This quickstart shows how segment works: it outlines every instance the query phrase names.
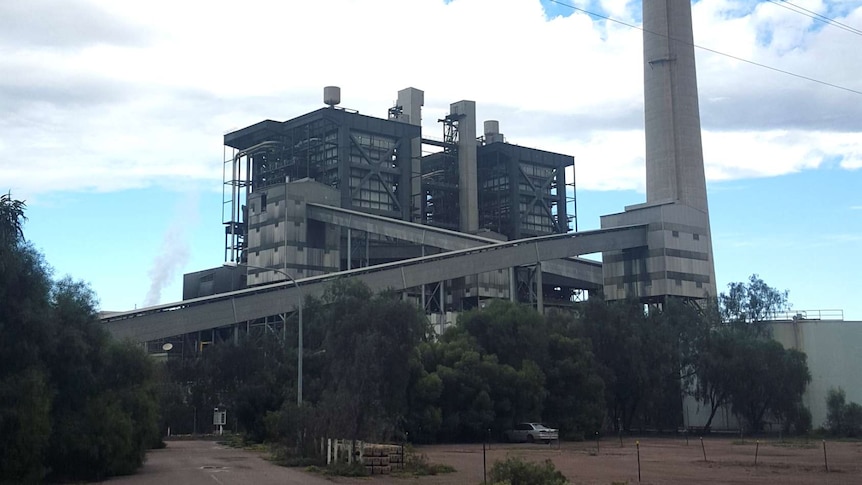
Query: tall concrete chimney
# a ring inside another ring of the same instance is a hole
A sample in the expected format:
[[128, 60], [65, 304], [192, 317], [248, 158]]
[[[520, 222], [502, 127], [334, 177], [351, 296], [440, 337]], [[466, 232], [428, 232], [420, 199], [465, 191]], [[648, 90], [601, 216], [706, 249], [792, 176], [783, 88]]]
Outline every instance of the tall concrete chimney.
[[643, 5], [644, 87], [646, 151], [646, 187], [647, 203], [678, 201], [707, 213], [708, 209], [703, 159], [690, 0], [644, 0]]
[[703, 159], [690, 0], [643, 0], [645, 129], [646, 147], [646, 203], [627, 207], [623, 213], [601, 216], [602, 229], [630, 225], [643, 225], [647, 227], [647, 247], [603, 253], [604, 294], [607, 299], [634, 297], [656, 302], [664, 301], [668, 296], [695, 299], [716, 295], [715, 276]]

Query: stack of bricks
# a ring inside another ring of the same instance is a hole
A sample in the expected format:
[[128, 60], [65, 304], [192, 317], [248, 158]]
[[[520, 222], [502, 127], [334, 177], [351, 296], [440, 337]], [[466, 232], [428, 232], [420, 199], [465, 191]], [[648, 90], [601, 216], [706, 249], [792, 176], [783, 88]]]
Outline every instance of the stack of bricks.
[[363, 453], [363, 462], [369, 474], [373, 475], [380, 474], [387, 474], [391, 473], [392, 469], [399, 469], [403, 467], [402, 451], [400, 446], [392, 445], [384, 445], [370, 444], [365, 446]]

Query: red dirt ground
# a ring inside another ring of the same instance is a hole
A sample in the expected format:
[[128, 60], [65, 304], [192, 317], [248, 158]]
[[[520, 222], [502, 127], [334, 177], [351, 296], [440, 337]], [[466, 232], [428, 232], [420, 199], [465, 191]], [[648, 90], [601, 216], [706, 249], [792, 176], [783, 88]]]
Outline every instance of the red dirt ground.
[[[862, 484], [862, 442], [826, 442], [829, 471], [825, 469], [822, 441], [781, 443], [776, 440], [760, 440], [756, 467], [754, 463], [756, 444], [754, 439], [738, 440], [719, 438], [707, 438], [703, 440], [708, 462], [704, 459], [699, 437], [691, 439], [688, 444], [682, 438], [644, 438], [640, 440], [641, 484], [690, 484], [694, 483], [735, 484], [775, 483], [790, 484]], [[486, 454], [488, 471], [494, 462], [513, 455], [538, 463], [548, 458], [574, 484], [589, 484], [638, 483], [637, 447], [634, 439], [624, 439], [622, 448], [616, 439], [601, 440], [597, 451], [596, 442], [564, 443], [560, 445], [492, 444]], [[427, 455], [431, 463], [447, 464], [455, 468], [456, 472], [434, 476], [415, 478], [401, 478], [382, 476], [363, 479], [335, 479], [336, 483], [352, 484], [399, 485], [415, 484], [428, 485], [481, 484], [483, 480], [483, 462], [482, 445], [441, 445], [417, 447], [417, 452]]]

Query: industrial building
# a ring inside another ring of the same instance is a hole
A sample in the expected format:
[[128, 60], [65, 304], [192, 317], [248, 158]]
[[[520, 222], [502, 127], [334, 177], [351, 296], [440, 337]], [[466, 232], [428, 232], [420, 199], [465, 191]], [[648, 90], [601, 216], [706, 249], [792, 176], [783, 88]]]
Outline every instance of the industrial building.
[[[229, 264], [184, 275], [183, 301], [104, 316], [102, 320], [113, 336], [147, 344], [152, 352], [195, 353], [216, 342], [236, 340], [243, 334], [276, 334], [286, 328], [294, 311], [299, 313], [299, 390], [302, 386], [302, 299], [321, 294], [332, 281], [345, 277], [360, 280], [374, 290], [394, 289], [421, 307], [438, 332], [453, 322], [457, 313], [496, 298], [533, 304], [540, 313], [550, 306], [568, 306], [588, 292], [602, 291], [606, 299], [636, 297], [647, 303], [660, 303], [670, 296], [696, 302], [717, 292], [703, 161], [690, 2], [678, 0], [643, 1], [646, 202], [601, 218], [601, 231], [578, 231], [576, 208], [573, 156], [507, 143], [496, 120], [485, 121], [479, 136], [474, 101], [456, 101], [439, 121], [441, 138], [422, 132], [423, 91], [413, 88], [402, 89], [382, 119], [340, 107], [340, 89], [324, 88], [324, 107], [283, 122], [267, 120], [224, 135], [224, 262]], [[825, 419], [824, 399], [830, 387], [844, 386], [852, 400], [859, 401], [858, 362], [859, 324], [818, 316], [773, 323], [776, 340], [807, 353], [814, 381], [805, 398], [818, 426]], [[686, 426], [703, 425], [702, 404], [688, 398], [684, 402]], [[579, 257], [601, 252], [602, 263]], [[725, 411], [722, 427], [734, 427]]]
[[[115, 335], [142, 342], [183, 337], [183, 347], [196, 348], [258, 329], [278, 331], [305, 296], [319, 294], [335, 278], [361, 279], [374, 290], [393, 289], [417, 304], [439, 330], [454, 321], [455, 315], [497, 297], [532, 304], [541, 313], [549, 306], [567, 306], [592, 291], [602, 291], [607, 299], [634, 297], [656, 304], [671, 296], [695, 301], [716, 293], [701, 141], [689, 1], [644, 2], [644, 60], [647, 202], [601, 218], [602, 230], [578, 232], [573, 156], [507, 143], [497, 120], [486, 120], [478, 134], [475, 101], [455, 101], [439, 122], [441, 138], [422, 132], [423, 91], [411, 87], [399, 91], [396, 105], [380, 108], [385, 117], [368, 116], [341, 106], [341, 92], [337, 87], [324, 88], [324, 107], [283, 122], [266, 120], [225, 135], [224, 182], [225, 261], [228, 265], [185, 275], [183, 301], [107, 317], [103, 320]], [[602, 263], [579, 257], [601, 252]]]
[[[283, 122], [266, 120], [225, 135], [225, 261], [236, 263], [246, 271], [223, 267], [184, 276], [184, 300], [282, 281], [290, 277], [300, 279], [434, 254], [452, 248], [445, 244], [422, 244], [381, 231], [380, 223], [399, 224], [402, 231], [428, 231], [428, 226], [463, 236], [468, 235], [495, 242], [569, 232], [574, 216], [574, 182], [566, 180], [567, 168], [573, 169], [574, 157], [507, 143], [496, 120], [484, 122], [484, 135], [477, 138], [474, 101], [453, 102], [449, 115], [439, 120], [443, 138], [423, 137], [420, 123], [424, 92], [411, 87], [398, 92], [399, 104], [388, 109], [387, 118], [377, 118], [340, 107], [340, 88], [326, 87], [323, 95], [328, 106]], [[599, 289], [601, 282], [594, 277], [583, 280], [567, 278], [565, 270], [536, 284], [535, 269], [509, 272], [485, 272], [411, 289], [407, 294], [424, 304], [428, 313], [444, 319], [446, 313], [469, 309], [492, 297], [535, 302], [535, 294], [555, 295], [552, 301], [563, 303], [583, 291]], [[340, 218], [364, 215], [366, 222], [361, 228], [340, 222]], [[594, 262], [572, 260], [567, 264], [598, 268]]]

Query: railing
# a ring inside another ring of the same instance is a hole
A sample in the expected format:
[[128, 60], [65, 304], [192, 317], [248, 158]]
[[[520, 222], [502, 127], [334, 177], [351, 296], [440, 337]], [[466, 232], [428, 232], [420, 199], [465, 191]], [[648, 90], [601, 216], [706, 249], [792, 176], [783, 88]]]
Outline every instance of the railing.
[[844, 320], [843, 310], [837, 309], [827, 309], [823, 310], [794, 310], [782, 312], [776, 312], [766, 319], [770, 321], [817, 321], [821, 320], [842, 321]]

